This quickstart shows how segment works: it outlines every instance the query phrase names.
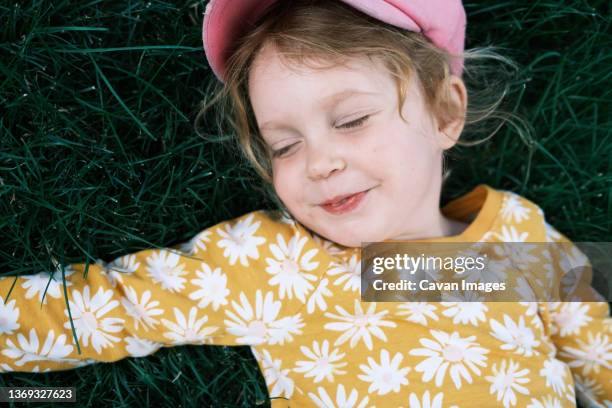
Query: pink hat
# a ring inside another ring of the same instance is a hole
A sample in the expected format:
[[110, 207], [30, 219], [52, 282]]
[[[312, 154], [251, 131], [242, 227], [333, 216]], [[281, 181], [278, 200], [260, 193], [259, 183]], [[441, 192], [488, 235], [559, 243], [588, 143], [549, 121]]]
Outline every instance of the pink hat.
[[[364, 13], [389, 24], [416, 32], [421, 32], [439, 47], [454, 55], [462, 53], [464, 46], [466, 19], [465, 12], [460, 0], [340, 0]], [[205, 54], [213, 71], [219, 80], [224, 81], [225, 65], [228, 50], [238, 36], [264, 12], [266, 8], [278, 0], [210, 0], [206, 7], [203, 25], [203, 38]], [[452, 62], [451, 71], [457, 75], [461, 74], [463, 67], [463, 60], [458, 58]]]

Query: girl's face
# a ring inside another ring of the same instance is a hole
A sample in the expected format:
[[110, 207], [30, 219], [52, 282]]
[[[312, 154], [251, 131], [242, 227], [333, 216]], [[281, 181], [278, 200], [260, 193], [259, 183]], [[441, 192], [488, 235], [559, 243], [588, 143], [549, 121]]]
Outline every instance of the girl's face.
[[[364, 242], [429, 237], [442, 221], [439, 206], [442, 170], [442, 151], [454, 144], [444, 133], [456, 139], [461, 130], [456, 134], [447, 128], [439, 129], [437, 121], [427, 110], [417, 80], [412, 80], [402, 109], [405, 122], [399, 117], [397, 85], [380, 62], [367, 59], [352, 60], [345, 66], [321, 69], [288, 66], [282, 62], [274, 48], [266, 45], [255, 59], [249, 78], [249, 94], [261, 135], [273, 152], [272, 166], [274, 187], [279, 197], [296, 220], [321, 236], [345, 246], [355, 247]], [[323, 204], [338, 197], [358, 193], [341, 207], [331, 208]]]

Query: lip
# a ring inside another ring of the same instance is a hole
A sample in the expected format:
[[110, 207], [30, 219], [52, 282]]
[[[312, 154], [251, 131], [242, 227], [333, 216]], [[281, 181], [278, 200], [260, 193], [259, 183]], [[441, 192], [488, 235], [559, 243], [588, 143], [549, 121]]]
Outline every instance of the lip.
[[[330, 213], [336, 215], [347, 213], [356, 209], [364, 200], [371, 189], [369, 189], [357, 193], [346, 195], [340, 196], [331, 200], [329, 200], [319, 205], [321, 208]], [[343, 199], [347, 199], [345, 203], [339, 204], [333, 204], [333, 203], [341, 200]]]
[[320, 204], [321, 205], [332, 205], [335, 203], [344, 199], [360, 193], [364, 191], [361, 191], [359, 192], [349, 194], [341, 195], [336, 196], [331, 199], [325, 201]]

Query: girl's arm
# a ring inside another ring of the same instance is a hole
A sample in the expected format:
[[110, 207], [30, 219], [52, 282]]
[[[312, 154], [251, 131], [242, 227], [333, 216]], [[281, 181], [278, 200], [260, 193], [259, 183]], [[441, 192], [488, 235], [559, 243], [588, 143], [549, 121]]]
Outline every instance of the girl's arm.
[[562, 234], [548, 226], [552, 234], [561, 245], [552, 247], [558, 267], [565, 273], [565, 281], [561, 281], [562, 288], [570, 288], [561, 302], [550, 302], [543, 304], [549, 319], [549, 329], [551, 337], [557, 348], [557, 358], [566, 362], [571, 369], [576, 385], [576, 396], [586, 404], [596, 401], [602, 406], [612, 405], [612, 322], [609, 305], [605, 299], [592, 288], [591, 268], [575, 269], [577, 273], [568, 273], [573, 266], [590, 264], [584, 254]]
[[[257, 231], [241, 243], [250, 246], [250, 252], [245, 254], [240, 242], [233, 241], [232, 230], [241, 221], [235, 220], [225, 222], [202, 232], [188, 243], [174, 248], [144, 250], [118, 258], [111, 263], [77, 264], [58, 269], [52, 273], [42, 272], [34, 275], [0, 278], [0, 371], [31, 371], [64, 370], [96, 362], [111, 362], [130, 356], [145, 356], [163, 347], [185, 344], [213, 344], [224, 345], [249, 344], [249, 337], [240, 336], [240, 316], [231, 312], [232, 299], [251, 298], [260, 276], [252, 271], [262, 269], [254, 255], [263, 239], [257, 239]], [[229, 333], [235, 327], [234, 334]]]

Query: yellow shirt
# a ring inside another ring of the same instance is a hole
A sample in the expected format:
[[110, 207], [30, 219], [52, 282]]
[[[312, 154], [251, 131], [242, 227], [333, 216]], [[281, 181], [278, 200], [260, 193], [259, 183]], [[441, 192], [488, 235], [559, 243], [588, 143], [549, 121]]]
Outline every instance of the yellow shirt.
[[[163, 347], [184, 344], [250, 345], [266, 381], [273, 406], [412, 407], [472, 406], [575, 407], [576, 392], [602, 404], [612, 405], [612, 322], [606, 302], [511, 302], [377, 302], [360, 302], [360, 248], [340, 247], [316, 235], [292, 219], [279, 217], [276, 212], [256, 211], [205, 229], [187, 243], [170, 248], [145, 250], [105, 263], [90, 264], [84, 280], [85, 263], [65, 267], [70, 313], [81, 351], [77, 350], [63, 293], [61, 272], [55, 272], [43, 300], [50, 273], [0, 279], [0, 371], [32, 371], [65, 370], [96, 362], [110, 362], [131, 356], [146, 356]], [[540, 207], [513, 193], [481, 185], [442, 208], [445, 215], [470, 224], [460, 235], [433, 240], [442, 242], [513, 241], [548, 242], [568, 240], [546, 223]]]

